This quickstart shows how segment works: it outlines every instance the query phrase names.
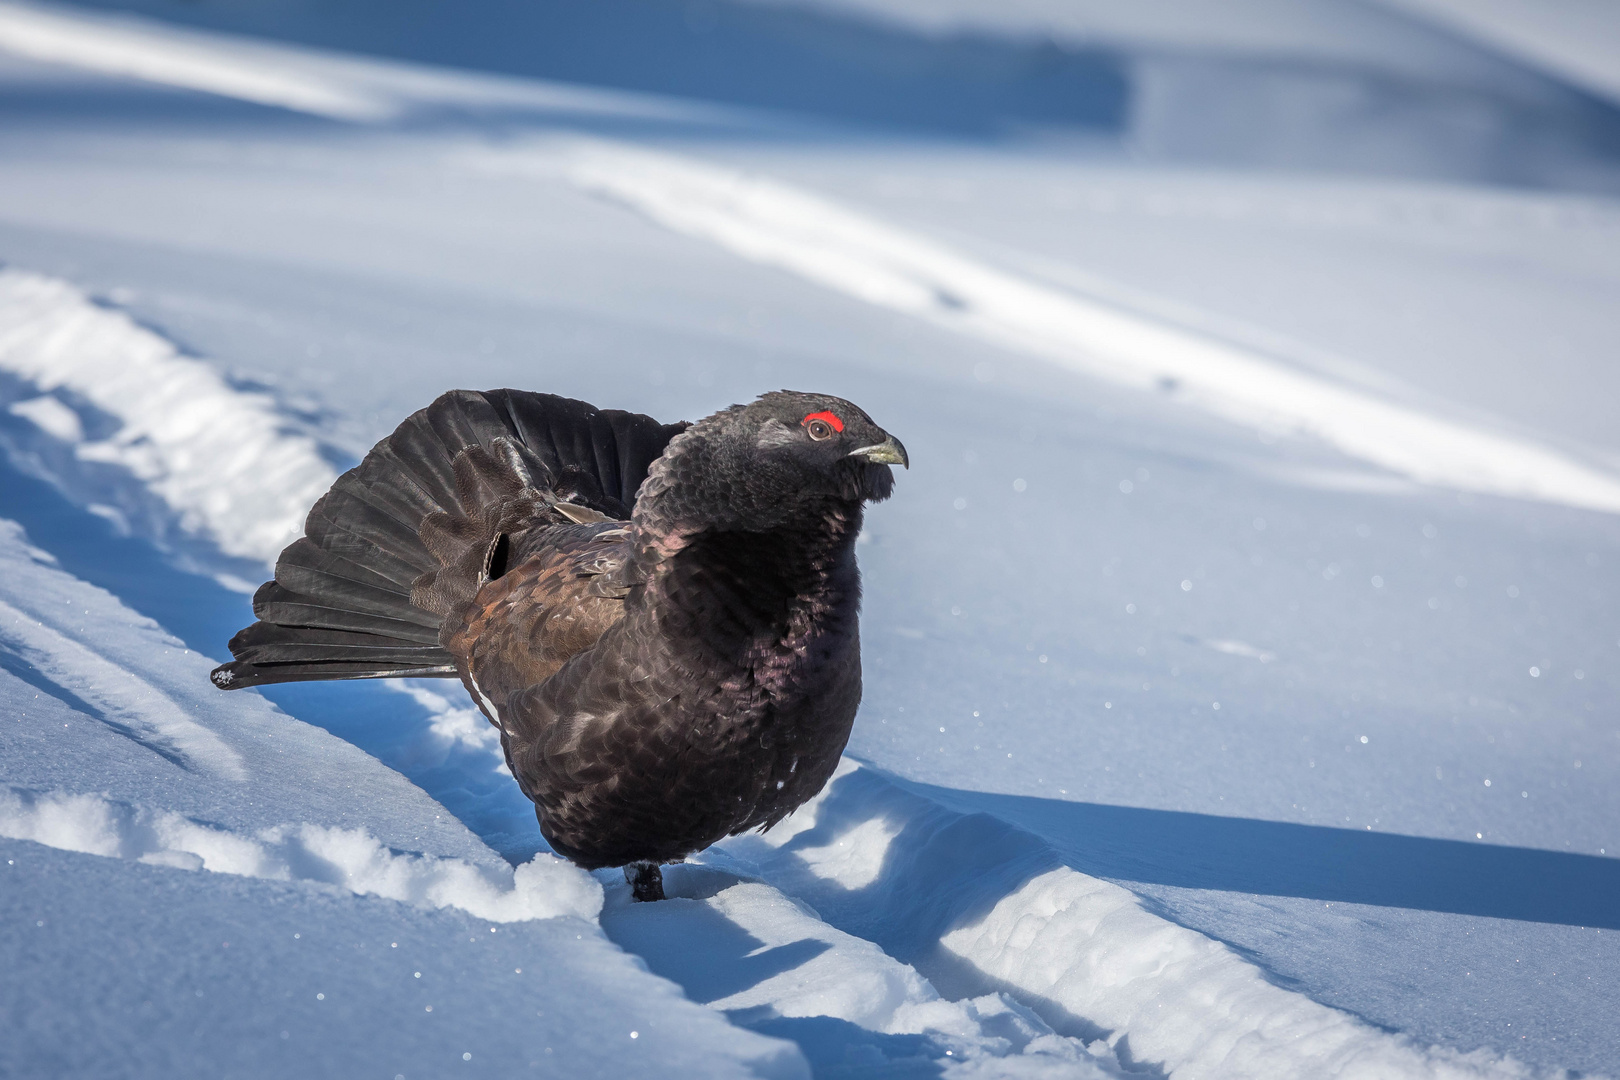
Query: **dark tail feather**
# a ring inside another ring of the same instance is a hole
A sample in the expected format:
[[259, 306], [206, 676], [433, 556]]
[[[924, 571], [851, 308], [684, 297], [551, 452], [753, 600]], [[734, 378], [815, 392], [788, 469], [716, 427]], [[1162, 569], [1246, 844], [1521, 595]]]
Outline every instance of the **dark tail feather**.
[[[483, 520], [486, 501], [510, 495], [469, 467], [469, 459], [496, 464], [516, 452], [532, 483], [547, 489], [548, 496], [625, 520], [650, 465], [686, 424], [663, 425], [644, 415], [595, 408], [583, 402], [552, 395], [505, 389], [485, 392], [451, 391], [414, 415], [371, 450], [360, 465], [341, 476], [309, 513], [304, 537], [285, 548], [278, 560], [274, 579], [258, 589], [253, 606], [258, 621], [230, 640], [234, 660], [211, 673], [222, 690], [279, 682], [354, 678], [455, 676], [453, 657], [439, 645], [440, 614], [412, 603], [412, 587], [458, 571], [423, 543], [423, 524], [436, 515], [431, 531], [449, 520]], [[485, 451], [463, 459], [458, 483], [457, 458], [474, 447]], [[440, 593], [453, 584], [442, 580]]]

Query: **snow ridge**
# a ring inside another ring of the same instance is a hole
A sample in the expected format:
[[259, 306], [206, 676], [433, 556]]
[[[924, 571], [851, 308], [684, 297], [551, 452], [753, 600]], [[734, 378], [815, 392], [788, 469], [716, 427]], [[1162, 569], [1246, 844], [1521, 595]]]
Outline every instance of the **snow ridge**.
[[460, 859], [393, 852], [364, 830], [327, 827], [307, 823], [279, 826], [244, 835], [196, 822], [180, 814], [120, 802], [99, 795], [0, 787], [0, 836], [37, 842], [55, 848], [170, 867], [284, 881], [311, 881], [425, 907], [456, 908], [496, 923], [569, 916], [594, 921], [602, 905], [602, 890], [595, 880], [554, 856], [542, 853], [518, 868], [476, 866]]
[[[929, 1044], [922, 1057], [949, 1077], [1002, 1077], [1008, 1080], [1102, 1080], [1125, 1075], [1107, 1044], [1057, 1035], [1036, 1013], [999, 991], [950, 1002], [913, 967], [897, 960], [870, 941], [828, 925], [814, 911], [776, 889], [729, 868], [723, 856], [666, 868], [668, 900], [656, 905], [634, 904], [622, 884], [614, 881], [601, 917], [603, 929], [618, 945], [643, 957], [654, 971], [687, 983], [691, 996], [748, 1024], [756, 1018], [837, 1020], [880, 1035], [919, 1036]], [[702, 953], [726, 947], [725, 941], [702, 940], [702, 928], [712, 920], [746, 936], [754, 956], [783, 951], [800, 954], [795, 964], [739, 989], [736, 980], [694, 978], [693, 971], [712, 964]], [[889, 1067], [904, 1075], [904, 1066], [890, 1058]]]
[[[787, 184], [686, 158], [605, 140], [578, 139], [536, 152], [479, 151], [466, 157], [472, 167], [562, 172], [581, 188], [623, 203], [669, 229], [719, 246], [751, 261], [789, 271], [818, 285], [1083, 374], [1140, 390], [1167, 392], [1183, 403], [1240, 424], [1317, 438], [1350, 456], [1417, 481], [1451, 489], [1620, 513], [1620, 477], [1553, 448], [1429, 413], [1285, 366], [1254, 352], [1007, 272], [939, 243]], [[0, 0], [0, 49], [109, 74], [119, 74], [356, 123], [381, 123], [399, 114], [404, 67], [396, 64], [392, 98], [354, 65], [316, 64], [311, 50], [258, 46], [220, 35], [58, 14]], [[406, 78], [417, 101], [461, 99], [467, 88]]]
[[902, 312], [1005, 348], [1042, 358], [1083, 374], [1141, 390], [1170, 392], [1179, 401], [1240, 424], [1316, 437], [1348, 455], [1419, 481], [1463, 491], [1531, 499], [1608, 512], [1620, 512], [1620, 478], [1546, 447], [1429, 414], [1291, 369], [1240, 348], [1123, 312], [1086, 298], [1013, 275], [937, 243], [808, 192], [765, 178], [662, 153], [584, 139], [567, 149], [569, 176], [583, 188], [624, 203], [664, 226], [873, 305]]
[[33, 616], [37, 612], [25, 612], [0, 599], [0, 644], [59, 686], [65, 688], [100, 711], [102, 721], [141, 744], [191, 770], [238, 782], [248, 778], [241, 755], [210, 729], [192, 720], [180, 705], [158, 688]]
[[1044, 841], [984, 813], [958, 813], [847, 759], [823, 793], [770, 833], [727, 840], [702, 859], [742, 868], [812, 907], [834, 926], [866, 937], [925, 973], [969, 993], [1003, 989], [1064, 1035], [1104, 1033], [1110, 1046], [1173, 1077], [1258, 1080], [1310, 1077], [1325, 1080], [1501, 1080], [1541, 1075], [1510, 1058], [1422, 1046], [1268, 981], [1261, 969], [1214, 939], [1153, 914], [1128, 889], [1066, 867]]
[[1224, 945], [1145, 911], [1136, 897], [1123, 888], [1069, 869], [1058, 869], [1030, 880], [975, 924], [954, 928], [941, 939], [942, 948], [987, 975], [1089, 1020], [1129, 1034], [1131, 1051], [1139, 1059], [1165, 1062], [1174, 1076], [1250, 1078], [1311, 1076], [1334, 1080], [1381, 1080], [1398, 1077], [1468, 1080], [1536, 1075], [1519, 1063], [1480, 1050], [1466, 1055], [1442, 1048], [1426, 1048], [1377, 1030], [1352, 1017], [1270, 983], [1260, 971]]
[[[61, 390], [120, 420], [122, 427], [105, 441], [78, 441], [74, 449], [78, 459], [124, 466], [172, 510], [185, 530], [212, 540], [226, 554], [258, 560], [272, 567], [279, 550], [299, 535], [308, 509], [337, 477], [312, 438], [289, 431], [271, 396], [234, 389], [207, 361], [182, 356], [173, 344], [119, 312], [102, 308], [65, 281], [11, 269], [0, 269], [0, 370], [27, 381], [46, 394]], [[14, 404], [13, 411], [66, 442], [84, 436], [73, 411], [54, 398]]]
[[176, 28], [148, 29], [134, 18], [110, 19], [81, 15], [67, 16], [29, 5], [0, 2], [0, 48], [35, 60], [72, 65], [101, 72], [352, 122], [389, 120], [397, 108], [378, 96], [289, 63], [285, 52], [238, 43], [228, 49], [220, 36], [191, 34]]

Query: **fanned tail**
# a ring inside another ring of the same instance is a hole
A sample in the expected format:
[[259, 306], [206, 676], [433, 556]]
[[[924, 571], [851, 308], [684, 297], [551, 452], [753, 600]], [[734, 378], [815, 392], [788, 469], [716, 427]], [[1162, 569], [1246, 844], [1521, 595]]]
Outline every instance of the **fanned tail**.
[[580, 506], [610, 518], [626, 519], [648, 468], [685, 424], [663, 425], [651, 418], [547, 394], [506, 389], [448, 392], [401, 424], [315, 504], [306, 521], [305, 535], [280, 553], [274, 578], [254, 595], [255, 622], [230, 640], [234, 660], [215, 669], [211, 678], [222, 690], [289, 681], [393, 677], [454, 677], [455, 663], [438, 638], [442, 615], [456, 603], [470, 598], [490, 569], [504, 531], [564, 503], [563, 516], [578, 519]]

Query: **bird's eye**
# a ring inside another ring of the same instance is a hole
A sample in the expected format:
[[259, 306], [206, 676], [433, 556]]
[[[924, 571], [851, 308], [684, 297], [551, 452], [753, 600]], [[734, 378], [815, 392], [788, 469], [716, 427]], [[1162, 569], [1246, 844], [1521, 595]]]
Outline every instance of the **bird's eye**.
[[819, 441], [827, 440], [836, 432], [843, 432], [845, 423], [833, 412], [824, 410], [806, 416], [800, 423], [807, 431], [812, 439]]

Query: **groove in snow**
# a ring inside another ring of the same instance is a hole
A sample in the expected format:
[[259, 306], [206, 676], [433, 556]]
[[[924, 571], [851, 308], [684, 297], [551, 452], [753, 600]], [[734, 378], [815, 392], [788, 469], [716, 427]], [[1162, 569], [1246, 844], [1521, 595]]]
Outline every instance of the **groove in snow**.
[[1548, 447], [1433, 415], [1277, 364], [1256, 353], [1149, 320], [1009, 273], [824, 198], [776, 181], [687, 159], [595, 140], [578, 140], [564, 148], [567, 175], [579, 186], [625, 204], [661, 225], [871, 304], [922, 318], [949, 330], [1043, 359], [1080, 373], [1141, 390], [1172, 390], [1176, 399], [1236, 423], [1312, 435], [1350, 456], [1422, 482], [1463, 491], [1540, 500], [1586, 509], [1620, 513], [1620, 478]]
[[[206, 361], [182, 356], [170, 342], [117, 311], [101, 308], [67, 282], [13, 269], [0, 269], [0, 369], [27, 381], [44, 392], [66, 390], [121, 421], [122, 427], [106, 441], [77, 443], [74, 451], [81, 459], [124, 466], [168, 506], [188, 532], [209, 538], [229, 555], [260, 560], [272, 567], [279, 550], [298, 536], [309, 508], [337, 477], [312, 438], [288, 431], [270, 396], [236, 390]], [[61, 414], [71, 411], [23, 401], [13, 408], [58, 436], [74, 434]]]
[[191, 719], [173, 699], [129, 670], [114, 663], [34, 617], [45, 613], [21, 610], [0, 599], [0, 644], [47, 678], [102, 711], [104, 721], [145, 746], [187, 768], [236, 782], [248, 776], [240, 754], [211, 730]]
[[[735, 864], [813, 908], [833, 926], [863, 935], [926, 974], [948, 977], [957, 992], [1006, 991], [1065, 1035], [1078, 1019], [1118, 1047], [1126, 1038], [1132, 1060], [1154, 1064], [1171, 1077], [1205, 1080], [1502, 1080], [1547, 1075], [1485, 1050], [1462, 1054], [1387, 1032], [1268, 980], [1262, 970], [1220, 942], [1152, 913], [1128, 889], [1071, 869], [1042, 839], [985, 814], [956, 812], [846, 758], [825, 791], [771, 832], [726, 840], [702, 859]], [[845, 866], [881, 866], [881, 878], [849, 877]]]

